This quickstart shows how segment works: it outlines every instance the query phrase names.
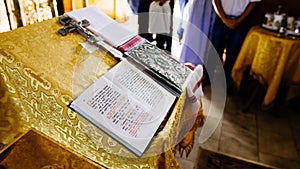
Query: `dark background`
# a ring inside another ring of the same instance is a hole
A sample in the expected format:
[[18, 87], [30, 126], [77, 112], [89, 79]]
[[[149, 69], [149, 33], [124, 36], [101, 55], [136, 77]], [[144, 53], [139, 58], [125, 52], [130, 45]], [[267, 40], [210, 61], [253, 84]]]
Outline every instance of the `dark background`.
[[250, 21], [253, 25], [257, 25], [262, 23], [263, 19], [265, 13], [271, 12], [272, 13], [277, 11], [278, 4], [282, 6], [281, 11], [282, 13], [286, 13], [289, 17], [290, 16], [300, 17], [300, 0], [261, 0], [261, 2], [257, 3], [257, 4], [254, 10], [249, 17]]
[[[285, 13], [289, 16], [291, 16], [300, 17], [300, 0], [261, 0], [257, 5], [254, 10], [249, 17], [249, 19], [252, 25], [257, 25], [262, 23], [263, 22], [263, 18], [265, 13], [269, 12], [273, 13], [273, 12], [277, 11], [277, 9], [278, 5], [282, 5], [281, 12]], [[71, 10], [71, 8], [70, 3], [71, 5], [71, 0], [57, 0], [58, 5], [57, 6], [59, 14], [61, 15], [65, 12], [69, 12], [65, 10]]]

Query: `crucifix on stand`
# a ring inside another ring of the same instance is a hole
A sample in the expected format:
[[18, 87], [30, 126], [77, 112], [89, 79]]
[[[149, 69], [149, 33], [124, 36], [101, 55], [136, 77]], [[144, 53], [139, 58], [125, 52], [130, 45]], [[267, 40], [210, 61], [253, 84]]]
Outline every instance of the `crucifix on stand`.
[[90, 25], [90, 22], [88, 20], [84, 19], [78, 22], [71, 18], [67, 16], [64, 15], [59, 18], [60, 25], [61, 23], [64, 27], [60, 29], [59, 28], [58, 34], [59, 32], [62, 36], [66, 36], [69, 33], [76, 32], [78, 33], [87, 39], [87, 43], [91, 45], [93, 45], [99, 48], [101, 48], [108, 52], [114, 56], [118, 59], [119, 59], [122, 57], [122, 53], [106, 43], [104, 41], [101, 37], [95, 35], [86, 28]]

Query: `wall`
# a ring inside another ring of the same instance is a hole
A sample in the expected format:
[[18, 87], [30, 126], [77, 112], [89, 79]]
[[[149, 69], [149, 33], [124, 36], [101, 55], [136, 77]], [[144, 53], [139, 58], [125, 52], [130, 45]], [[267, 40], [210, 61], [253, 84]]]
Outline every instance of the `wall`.
[[258, 3], [254, 10], [251, 14], [249, 20], [250, 18], [250, 22], [254, 25], [261, 24], [263, 20], [264, 14], [268, 12], [273, 12], [277, 11], [277, 7], [279, 4], [282, 5], [282, 12], [288, 14], [286, 15], [300, 17], [300, 0], [260, 0], [262, 1]]

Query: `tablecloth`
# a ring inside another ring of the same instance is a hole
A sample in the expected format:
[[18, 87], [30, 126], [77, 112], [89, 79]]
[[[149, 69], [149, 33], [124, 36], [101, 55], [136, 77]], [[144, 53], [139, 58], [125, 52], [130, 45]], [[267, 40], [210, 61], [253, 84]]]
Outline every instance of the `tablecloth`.
[[292, 95], [296, 96], [300, 94], [299, 85], [300, 87], [300, 39], [298, 38], [278, 37], [278, 34], [272, 31], [263, 28], [259, 26], [254, 26], [249, 31], [233, 68], [232, 73], [232, 78], [236, 83], [239, 88], [245, 71], [250, 68], [250, 72], [252, 76], [260, 82], [266, 89], [266, 93], [263, 102], [263, 106], [267, 107], [273, 104], [276, 98], [280, 85], [283, 84], [293, 91], [286, 97], [292, 98]]
[[[104, 133], [71, 110], [67, 106], [72, 100], [76, 96], [96, 79], [102, 75], [118, 62], [114, 57], [109, 54], [99, 50], [91, 54], [85, 51], [79, 43], [86, 41], [83, 37], [77, 34], [70, 34], [64, 37], [57, 33], [62, 26], [58, 23], [58, 18], [54, 18], [46, 21], [24, 27], [19, 28], [13, 31], [0, 34], [0, 132], [0, 148], [6, 146], [18, 136], [31, 128], [38, 130], [63, 145], [107, 168], [179, 168], [178, 164], [175, 159], [175, 147], [182, 139], [177, 140], [181, 128], [185, 126], [184, 122], [190, 118], [182, 112], [185, 101], [185, 92], [179, 98], [163, 128], [158, 133], [153, 140], [151, 145], [145, 155], [140, 158], [135, 157], [126, 149]], [[189, 122], [193, 126], [190, 132], [194, 134], [199, 123], [194, 124]], [[192, 144], [194, 141], [188, 138], [188, 144]], [[203, 118], [202, 109], [199, 112], [201, 119]], [[156, 153], [157, 149], [161, 149], [161, 153]], [[181, 148], [185, 146], [178, 146]]]

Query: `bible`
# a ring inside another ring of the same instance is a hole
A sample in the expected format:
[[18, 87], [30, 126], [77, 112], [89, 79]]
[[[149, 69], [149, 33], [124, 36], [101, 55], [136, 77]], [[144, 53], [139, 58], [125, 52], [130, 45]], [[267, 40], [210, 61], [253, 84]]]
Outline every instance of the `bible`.
[[129, 50], [125, 52], [125, 56], [128, 61], [132, 63], [137, 67], [144, 71], [144, 72], [167, 90], [177, 97], [179, 97], [186, 87], [192, 73], [192, 71], [188, 68], [184, 64], [179, 62], [170, 55], [170, 54], [163, 50], [158, 48], [158, 47], [146, 40], [145, 40], [140, 43], [136, 45]]
[[[95, 35], [104, 41], [96, 44], [104, 44], [107, 42], [113, 48], [123, 53], [119, 63], [112, 68], [84, 91], [70, 103], [69, 107], [117, 141], [140, 158], [148, 148], [153, 137], [168, 114], [177, 97], [179, 97], [186, 87], [193, 72], [183, 64], [174, 59], [171, 55], [152, 44], [146, 40], [125, 30], [118, 24], [93, 7], [90, 7], [67, 13], [68, 16], [78, 21], [85, 19], [90, 21], [90, 25], [86, 29], [92, 31]], [[109, 29], [117, 30], [117, 34], [105, 30]]]
[[160, 125], [163, 121], [174, 102], [176, 97], [135, 66], [126, 60], [122, 60], [101, 77], [84, 91], [70, 103], [69, 107], [106, 133], [139, 157], [144, 153]]
[[[95, 44], [100, 44], [100, 46], [104, 47], [118, 58], [122, 59], [126, 59], [132, 63], [137, 67], [143, 70], [146, 74], [164, 87], [176, 96], [179, 97], [187, 85], [188, 80], [192, 72], [189, 68], [172, 57], [172, 55], [163, 50], [158, 48], [157, 46], [142, 38], [138, 35], [125, 28], [120, 24], [116, 22], [100, 11], [96, 7], [90, 6], [79, 10], [66, 13], [66, 15], [75, 20], [79, 22], [86, 20], [91, 23], [85, 28], [90, 31], [88, 41], [92, 39], [102, 39]], [[110, 50], [112, 49], [117, 49], [123, 54], [115, 54], [114, 50]], [[95, 35], [95, 38], [91, 38], [90, 35]]]

